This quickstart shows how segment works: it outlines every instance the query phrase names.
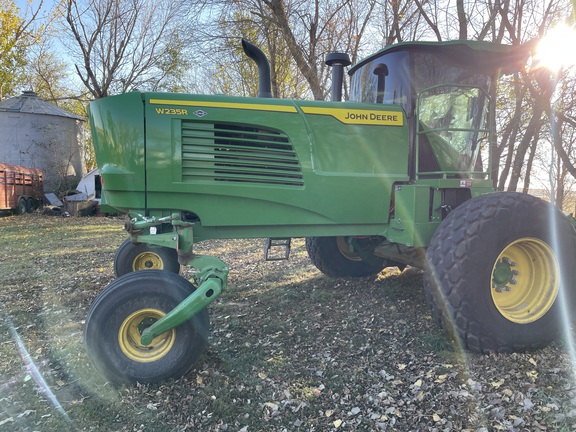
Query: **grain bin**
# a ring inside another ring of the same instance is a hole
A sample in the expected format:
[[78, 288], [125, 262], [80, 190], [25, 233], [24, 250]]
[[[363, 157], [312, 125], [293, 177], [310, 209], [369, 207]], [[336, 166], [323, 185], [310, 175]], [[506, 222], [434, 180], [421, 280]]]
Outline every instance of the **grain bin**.
[[44, 191], [49, 192], [65, 191], [71, 185], [75, 185], [84, 172], [84, 162], [81, 143], [84, 135], [84, 120], [80, 117], [70, 113], [40, 98], [35, 92], [25, 91], [19, 96], [0, 101], [0, 162], [5, 163], [41, 169], [44, 174]]

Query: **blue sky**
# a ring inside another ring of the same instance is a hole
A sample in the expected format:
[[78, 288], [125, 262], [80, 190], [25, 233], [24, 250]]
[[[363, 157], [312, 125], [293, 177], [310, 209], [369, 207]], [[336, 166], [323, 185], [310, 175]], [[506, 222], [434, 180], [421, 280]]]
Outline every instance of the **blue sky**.
[[[28, 0], [15, 0], [16, 5], [20, 8], [21, 17], [25, 14], [27, 9], [32, 10], [36, 10], [40, 4], [40, 0], [32, 0], [32, 3]], [[55, 5], [55, 0], [44, 0], [42, 4], [42, 9], [43, 13], [47, 13]], [[30, 15], [30, 12], [27, 14]]]

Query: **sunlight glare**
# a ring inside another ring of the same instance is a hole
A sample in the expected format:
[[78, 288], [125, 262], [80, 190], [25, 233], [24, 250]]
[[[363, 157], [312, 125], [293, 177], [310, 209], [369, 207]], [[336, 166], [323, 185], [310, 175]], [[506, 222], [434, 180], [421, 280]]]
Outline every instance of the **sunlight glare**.
[[44, 394], [57, 410], [71, 426], [75, 426], [74, 423], [62, 406], [48, 385], [22, 340], [16, 328], [9, 317], [3, 317], [8, 323], [11, 335], [15, 342], [26, 369], [29, 373], [30, 379], [34, 380], [40, 393]]
[[576, 29], [566, 24], [562, 23], [552, 29], [542, 38], [538, 44], [536, 52], [535, 59], [540, 65], [549, 69], [553, 72], [557, 72], [563, 67], [568, 67], [576, 64], [576, 51], [573, 49], [576, 44]]

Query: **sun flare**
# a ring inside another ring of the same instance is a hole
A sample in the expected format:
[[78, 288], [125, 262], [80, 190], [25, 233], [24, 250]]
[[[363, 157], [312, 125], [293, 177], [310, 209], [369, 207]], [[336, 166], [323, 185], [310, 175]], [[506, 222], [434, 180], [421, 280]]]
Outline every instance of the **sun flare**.
[[548, 32], [538, 43], [535, 59], [538, 64], [551, 70], [557, 72], [563, 67], [568, 67], [576, 64], [576, 51], [574, 48], [576, 45], [576, 29], [566, 24], [559, 24]]

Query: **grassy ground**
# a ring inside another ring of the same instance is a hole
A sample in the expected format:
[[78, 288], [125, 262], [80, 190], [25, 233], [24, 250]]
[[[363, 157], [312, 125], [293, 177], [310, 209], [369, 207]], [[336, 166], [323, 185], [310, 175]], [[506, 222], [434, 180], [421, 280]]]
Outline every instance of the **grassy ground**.
[[309, 264], [301, 239], [295, 242], [289, 262], [262, 262], [262, 241], [217, 241], [198, 245], [198, 251], [218, 256], [231, 267], [230, 288], [210, 309], [212, 328], [209, 347], [194, 370], [181, 379], [160, 384], [113, 388], [93, 369], [83, 349], [82, 324], [91, 301], [113, 278], [113, 253], [125, 237], [122, 219], [53, 217], [36, 215], [0, 218], [0, 334], [6, 335], [0, 343], [0, 430], [5, 431], [362, 431], [544, 430], [567, 431], [576, 429], [576, 384], [566, 347], [568, 343], [559, 343], [535, 353], [481, 356], [459, 352], [445, 338], [442, 331], [431, 320], [421, 288], [421, 273], [415, 269], [385, 271], [375, 278], [330, 280]]

